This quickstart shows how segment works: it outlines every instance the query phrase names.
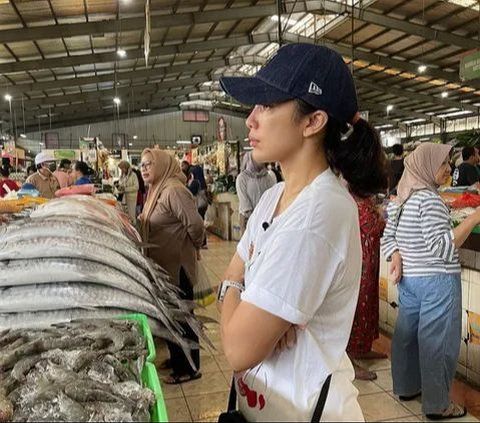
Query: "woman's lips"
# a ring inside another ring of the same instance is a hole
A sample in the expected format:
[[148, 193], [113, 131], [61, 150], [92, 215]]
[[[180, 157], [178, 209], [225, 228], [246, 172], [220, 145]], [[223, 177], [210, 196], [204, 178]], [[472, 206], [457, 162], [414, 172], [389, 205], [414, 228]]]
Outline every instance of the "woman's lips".
[[257, 139], [251, 138], [250, 139], [250, 146], [254, 148], [258, 145], [259, 141]]

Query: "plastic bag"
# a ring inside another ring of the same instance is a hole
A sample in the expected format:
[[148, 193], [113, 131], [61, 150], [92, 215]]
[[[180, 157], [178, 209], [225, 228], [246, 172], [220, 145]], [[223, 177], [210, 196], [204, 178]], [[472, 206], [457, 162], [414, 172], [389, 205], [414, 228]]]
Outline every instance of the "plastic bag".
[[198, 304], [205, 307], [213, 303], [216, 299], [215, 292], [212, 287], [207, 273], [203, 264], [201, 261], [197, 261], [197, 283], [194, 287], [194, 301]]
[[209, 205], [206, 212], [204, 224], [206, 228], [207, 228], [213, 225], [215, 221], [216, 217], [216, 210], [214, 206], [213, 205]]

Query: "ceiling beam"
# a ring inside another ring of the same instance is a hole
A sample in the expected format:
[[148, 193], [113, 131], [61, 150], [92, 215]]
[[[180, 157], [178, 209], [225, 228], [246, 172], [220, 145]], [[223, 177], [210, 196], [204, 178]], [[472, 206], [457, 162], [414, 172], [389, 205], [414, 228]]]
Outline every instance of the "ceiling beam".
[[115, 79], [118, 81], [131, 80], [156, 77], [163, 77], [169, 74], [174, 74], [192, 71], [207, 70], [214, 70], [222, 67], [242, 65], [246, 64], [253, 65], [263, 65], [267, 59], [257, 56], [246, 56], [244, 57], [237, 57], [228, 59], [220, 59], [211, 61], [160, 67], [151, 69], [121, 72], [104, 74], [96, 76], [72, 78], [50, 81], [14, 85], [8, 88], [9, 93], [14, 97], [24, 93], [59, 88], [57, 89], [73, 86], [79, 86], [107, 82], [111, 82]]
[[[186, 53], [193, 53], [196, 51], [207, 51], [215, 49], [230, 48], [252, 44], [275, 42], [278, 38], [276, 33], [264, 33], [260, 34], [255, 34], [239, 36], [233, 36], [227, 38], [196, 42], [190, 42], [184, 45], [181, 40], [176, 40], [174, 44], [163, 46], [151, 47], [150, 57], [172, 55]], [[120, 61], [115, 51], [111, 52], [68, 56], [63, 57], [49, 58], [42, 60], [33, 59], [7, 63], [0, 63], [0, 74], [5, 73], [11, 73], [45, 69], [77, 66], [98, 63], [111, 63]], [[144, 59], [144, 52], [136, 45], [122, 47], [127, 51], [127, 59]]]
[[[95, 101], [101, 99], [107, 99], [112, 100], [114, 96], [119, 96], [123, 102], [125, 96], [129, 96], [133, 93], [133, 98], [145, 95], [149, 95], [167, 90], [167, 89], [194, 86], [203, 82], [212, 80], [207, 74], [191, 78], [185, 78], [157, 83], [145, 84], [119, 88], [115, 89], [108, 89], [74, 94], [53, 96], [29, 100], [25, 102], [25, 108], [27, 109], [33, 106], [44, 106], [71, 103], [81, 101], [86, 102]], [[12, 102], [14, 108], [16, 103], [20, 104], [20, 99]]]
[[[418, 65], [407, 60], [403, 61], [361, 50], [355, 49], [355, 59], [359, 59], [374, 64], [389, 68], [393, 68], [413, 73], [418, 75]], [[430, 65], [425, 72], [417, 76], [427, 77], [429, 76], [433, 78], [443, 79], [449, 82], [454, 82], [466, 85], [460, 79], [458, 72], [449, 72], [435, 68]], [[351, 46], [337, 44], [329, 40], [324, 38], [317, 43], [335, 50], [340, 54], [346, 57], [351, 57]], [[284, 40], [293, 43], [315, 43], [314, 39], [290, 33], [284, 33]], [[480, 82], [475, 82], [469, 81], [469, 86], [476, 87], [480, 87]]]
[[[425, 119], [426, 123], [431, 122], [439, 126], [440, 126], [442, 120], [437, 117], [417, 112], [409, 110], [407, 110], [394, 106], [393, 110], [389, 113], [392, 115], [397, 115], [403, 118], [410, 118]], [[386, 109], [378, 104], [374, 102], [362, 101], [360, 97], [360, 109], [362, 110], [367, 109], [382, 113], [386, 113]]]
[[[143, 30], [145, 25], [145, 17], [139, 17], [121, 18], [121, 28], [118, 20], [106, 20], [90, 22], [73, 23], [3, 30], [0, 31], [0, 43], [7, 43], [21, 41], [28, 41], [44, 39], [53, 39], [98, 34], [115, 33], [120, 31], [125, 32], [139, 30]], [[276, 4], [251, 7], [243, 7], [199, 12], [179, 13], [164, 15], [151, 15], [151, 28], [166, 28], [182, 26], [190, 26], [195, 24], [214, 23], [221, 21], [267, 17], [276, 14]], [[299, 12], [306, 11], [304, 5], [295, 5], [294, 10]], [[288, 11], [293, 9], [289, 6]]]
[[367, 10], [358, 8], [353, 9], [349, 6], [332, 0], [319, 0], [317, 1], [307, 1], [307, 8], [312, 8], [314, 3], [318, 4], [318, 10], [325, 10], [331, 13], [353, 16], [358, 20], [396, 30], [409, 34], [418, 36], [427, 39], [440, 42], [447, 45], [454, 45], [466, 49], [478, 49], [478, 40], [453, 34], [440, 30], [428, 27], [428, 23], [424, 25], [417, 24]]
[[399, 88], [389, 85], [377, 82], [370, 82], [363, 79], [355, 78], [355, 83], [357, 86], [372, 90], [388, 93], [399, 97], [436, 104], [444, 105], [445, 107], [456, 108], [463, 110], [468, 110], [476, 113], [480, 113], [480, 108], [472, 105], [451, 100], [438, 98], [433, 96], [418, 93]]

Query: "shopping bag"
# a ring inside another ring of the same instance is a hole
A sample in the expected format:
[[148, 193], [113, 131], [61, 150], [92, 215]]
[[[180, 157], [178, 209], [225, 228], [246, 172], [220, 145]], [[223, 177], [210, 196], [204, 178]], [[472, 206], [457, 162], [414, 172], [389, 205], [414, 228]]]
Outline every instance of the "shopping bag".
[[194, 301], [198, 304], [205, 307], [213, 303], [216, 299], [215, 291], [212, 287], [207, 273], [204, 266], [201, 261], [197, 261], [197, 283], [194, 287]]
[[208, 228], [212, 226], [213, 226], [214, 223], [216, 218], [216, 210], [214, 206], [213, 205], [209, 205], [206, 212], [204, 223], [205, 227]]

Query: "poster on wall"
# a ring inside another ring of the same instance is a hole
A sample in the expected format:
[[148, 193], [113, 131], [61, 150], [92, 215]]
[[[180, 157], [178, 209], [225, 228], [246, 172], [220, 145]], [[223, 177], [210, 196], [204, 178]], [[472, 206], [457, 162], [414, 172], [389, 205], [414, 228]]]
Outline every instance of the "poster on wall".
[[471, 311], [467, 311], [468, 320], [468, 324], [469, 342], [478, 345], [480, 345], [480, 315]]
[[60, 145], [59, 144], [59, 134], [56, 132], [47, 132], [44, 134], [45, 144], [45, 148], [54, 150], [55, 149], [59, 149]]
[[221, 142], [225, 142], [226, 138], [227, 128], [226, 122], [223, 116], [222, 116], [218, 119], [217, 124], [217, 140]]

